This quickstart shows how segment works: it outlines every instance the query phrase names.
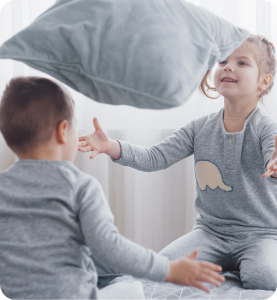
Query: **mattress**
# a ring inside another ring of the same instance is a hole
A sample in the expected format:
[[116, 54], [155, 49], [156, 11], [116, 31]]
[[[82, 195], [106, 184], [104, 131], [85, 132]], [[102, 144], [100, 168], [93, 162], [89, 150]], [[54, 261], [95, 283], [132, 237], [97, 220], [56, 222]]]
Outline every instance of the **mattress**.
[[118, 282], [128, 282], [139, 281], [143, 284], [145, 296], [146, 299], [210, 299], [208, 300], [217, 299], [236, 299], [240, 300], [245, 299], [262, 299], [264, 300], [270, 298], [274, 293], [274, 291], [256, 290], [248, 290], [244, 289], [239, 277], [239, 272], [223, 272], [222, 274], [225, 276], [226, 280], [219, 288], [214, 286], [210, 284], [205, 284], [211, 291], [209, 294], [199, 289], [192, 287], [182, 286], [164, 282], [160, 283], [155, 282], [145, 279], [137, 279], [130, 276], [117, 277], [109, 283], [112, 284]]

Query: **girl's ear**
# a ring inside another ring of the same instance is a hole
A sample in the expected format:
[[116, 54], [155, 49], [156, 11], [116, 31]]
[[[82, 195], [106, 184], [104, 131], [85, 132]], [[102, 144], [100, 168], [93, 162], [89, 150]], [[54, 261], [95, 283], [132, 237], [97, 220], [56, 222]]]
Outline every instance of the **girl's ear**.
[[263, 80], [261, 84], [262, 90], [266, 90], [268, 88], [272, 81], [272, 76], [271, 74], [268, 74], [264, 75], [264, 76]]
[[59, 143], [64, 145], [65, 143], [66, 145], [66, 131], [68, 124], [69, 123], [65, 120], [64, 120], [60, 122], [57, 129], [56, 134], [56, 138], [58, 142]]

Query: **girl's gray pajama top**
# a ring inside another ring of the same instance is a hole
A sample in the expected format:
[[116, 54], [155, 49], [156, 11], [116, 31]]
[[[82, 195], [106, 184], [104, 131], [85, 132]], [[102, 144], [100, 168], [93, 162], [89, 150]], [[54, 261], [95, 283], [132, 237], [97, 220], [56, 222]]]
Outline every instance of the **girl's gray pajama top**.
[[140, 147], [126, 142], [120, 141], [122, 153], [121, 158], [113, 161], [146, 172], [156, 171], [167, 168], [181, 160], [193, 154], [195, 159], [195, 173], [197, 184], [197, 196], [195, 204], [198, 215], [194, 229], [201, 228], [219, 237], [226, 238], [236, 241], [251, 239], [255, 235], [265, 234], [277, 238], [277, 179], [272, 177], [262, 178], [275, 147], [275, 137], [277, 133], [277, 124], [275, 120], [262, 112], [257, 106], [246, 120], [243, 131], [235, 133], [226, 133], [223, 122], [223, 109], [216, 113], [211, 114], [191, 122], [161, 142], [149, 148]]

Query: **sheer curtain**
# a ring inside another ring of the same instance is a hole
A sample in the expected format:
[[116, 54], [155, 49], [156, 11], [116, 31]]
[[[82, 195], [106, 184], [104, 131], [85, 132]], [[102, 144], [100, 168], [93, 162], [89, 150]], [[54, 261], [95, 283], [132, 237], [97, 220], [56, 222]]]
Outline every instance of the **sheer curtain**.
[[[95, 176], [101, 183], [108, 198], [115, 217], [115, 222], [122, 234], [140, 244], [158, 251], [170, 242], [191, 230], [195, 220], [196, 212], [194, 208], [195, 190], [194, 165], [192, 157], [180, 162], [166, 170], [153, 173], [144, 173], [114, 164], [105, 155], [99, 155], [93, 160], [89, 160], [89, 154], [78, 153], [75, 164], [83, 171]], [[183, 126], [191, 120], [212, 112], [217, 111], [223, 106], [223, 99], [211, 100], [203, 97], [196, 90], [185, 105], [177, 108], [161, 111], [140, 110], [132, 107], [124, 106], [117, 107], [94, 102], [69, 88], [75, 100], [79, 134], [91, 133], [94, 129], [92, 122], [93, 117], [97, 116], [104, 130], [113, 138], [127, 141], [144, 146], [150, 146], [172, 134], [174, 130]], [[253, 33], [265, 35], [277, 46], [277, 13], [272, 1], [256, 0], [190, 0], [194, 4], [202, 6], [238, 26], [246, 28]], [[13, 0], [5, 5], [0, 13], [0, 44], [29, 24], [41, 13], [56, 2], [55, 0]], [[0, 60], [0, 92], [1, 96], [7, 82], [14, 76], [42, 76], [50, 78], [50, 76], [30, 68], [21, 63], [9, 60]], [[1, 135], [0, 138], [0, 172], [14, 163], [15, 157], [5, 144]], [[277, 119], [277, 90], [276, 85], [265, 100], [265, 109]]]

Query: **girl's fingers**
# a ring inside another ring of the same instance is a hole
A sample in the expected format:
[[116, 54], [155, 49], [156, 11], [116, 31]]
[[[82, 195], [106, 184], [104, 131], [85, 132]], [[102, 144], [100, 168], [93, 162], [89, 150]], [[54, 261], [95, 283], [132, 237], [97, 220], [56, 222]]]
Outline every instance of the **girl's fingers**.
[[267, 170], [268, 170], [272, 169], [275, 164], [276, 166], [277, 160], [277, 150], [276, 153], [273, 154], [270, 161], [267, 166]]
[[95, 118], [94, 117], [93, 122], [96, 132], [98, 130], [102, 130], [102, 129], [99, 123], [97, 118]]
[[210, 290], [205, 286], [199, 282], [196, 282], [192, 285], [195, 287], [205, 291], [205, 292], [210, 293]]
[[86, 140], [86, 136], [80, 136], [79, 138], [79, 142], [84, 141]]
[[88, 152], [92, 150], [90, 146], [85, 146], [87, 147], [80, 147], [79, 146], [78, 151], [83, 152]]
[[93, 150], [91, 154], [90, 159], [92, 159], [99, 153], [95, 150]]
[[264, 178], [271, 176], [274, 172], [274, 171], [270, 169], [264, 174], [263, 175]]
[[277, 165], [274, 165], [273, 167], [273, 171], [276, 172], [277, 172]]
[[78, 143], [79, 147], [86, 147], [87, 145], [86, 141], [82, 141]]

